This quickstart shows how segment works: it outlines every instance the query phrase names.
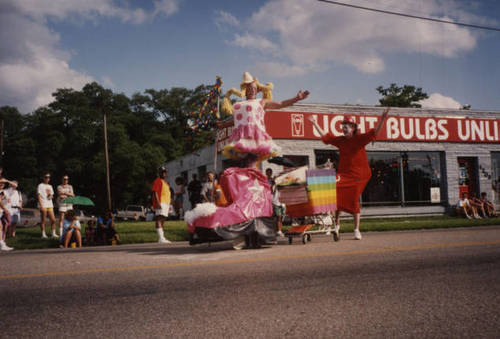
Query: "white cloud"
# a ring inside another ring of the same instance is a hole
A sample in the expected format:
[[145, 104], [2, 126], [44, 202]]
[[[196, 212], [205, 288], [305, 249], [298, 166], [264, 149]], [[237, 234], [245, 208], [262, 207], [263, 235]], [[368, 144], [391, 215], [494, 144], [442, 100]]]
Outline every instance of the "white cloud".
[[69, 64], [70, 54], [56, 47], [60, 37], [48, 29], [44, 24], [25, 17], [16, 12], [3, 12], [0, 16], [0, 21], [5, 29], [0, 30], [0, 39], [2, 46], [0, 53], [0, 102], [4, 105], [16, 106], [23, 112], [31, 111], [37, 107], [49, 103], [52, 99], [51, 94], [58, 88], [66, 87], [81, 88], [85, 83], [92, 81], [92, 77], [80, 72], [70, 69]]
[[44, 21], [49, 17], [56, 18], [62, 20], [66, 19], [70, 16], [79, 16], [88, 19], [100, 16], [118, 17], [125, 22], [142, 23], [148, 18], [148, 14], [143, 9], [132, 9], [116, 6], [112, 0], [87, 0], [83, 1], [77, 0], [52, 0], [48, 1], [32, 0], [17, 0], [12, 2], [12, 7], [16, 9], [21, 13], [37, 20]]
[[[160, 14], [171, 15], [178, 11], [180, 0], [155, 0], [153, 11], [147, 12], [140, 8], [132, 9], [125, 6], [115, 5], [126, 3], [109, 0], [52, 0], [48, 1], [32, 0], [18, 0], [9, 2], [0, 2], [0, 105], [9, 105], [18, 107], [21, 112], [28, 112], [53, 101], [52, 94], [59, 88], [73, 88], [77, 90], [81, 89], [83, 85], [94, 80], [91, 76], [83, 72], [72, 69], [70, 65], [71, 53], [62, 49], [59, 45], [60, 38], [58, 34], [50, 30], [47, 25], [48, 20], [70, 20], [74, 19], [93, 20], [101, 16], [114, 17], [126, 22], [140, 24]], [[104, 76], [101, 80], [104, 86], [114, 87], [113, 83], [109, 77]]]
[[[384, 57], [391, 53], [422, 53], [450, 58], [475, 48], [477, 38], [467, 29], [462, 27], [381, 14], [337, 6], [317, 1], [311, 2], [300, 0], [271, 0], [251, 15], [245, 23], [248, 32], [243, 36], [236, 33], [233, 43], [245, 48], [256, 49], [262, 52], [266, 51], [262, 44], [242, 43], [242, 37], [261, 36], [267, 43], [275, 48], [268, 50], [268, 57], [276, 56], [276, 49], [281, 52], [282, 60], [277, 61], [296, 67], [309, 69], [322, 68], [333, 63], [339, 63], [349, 65], [364, 73], [378, 73], [386, 68]], [[429, 0], [417, 5], [410, 1], [389, 0], [377, 3], [377, 8], [395, 10], [448, 20], [455, 18], [476, 19], [462, 9], [452, 0]]]
[[463, 107], [459, 102], [454, 99], [450, 97], [445, 96], [439, 93], [432, 93], [429, 98], [419, 101], [423, 108], [447, 109], [459, 109]]
[[249, 48], [257, 50], [261, 52], [268, 53], [274, 55], [278, 54], [279, 50], [277, 46], [263, 36], [253, 35], [247, 33], [243, 35], [236, 34], [233, 42], [231, 43], [234, 45], [245, 48]]
[[104, 87], [113, 89], [116, 88], [115, 84], [109, 76], [103, 75], [105, 76], [101, 76], [101, 79], [100, 84]]
[[257, 74], [266, 74], [266, 76], [275, 77], [281, 77], [294, 76], [306, 74], [309, 70], [308, 68], [295, 65], [290, 65], [282, 63], [276, 62], [262, 62], [255, 66]]
[[240, 21], [235, 17], [231, 14], [225, 11], [221, 10], [217, 11], [216, 12], [215, 19], [214, 19], [216, 26], [220, 29], [224, 29], [227, 27], [236, 27], [240, 25]]
[[158, 15], [156, 14], [162, 13], [168, 16], [170, 16], [178, 12], [180, 0], [155, 0], [154, 3], [155, 9], [153, 13], [153, 15]]

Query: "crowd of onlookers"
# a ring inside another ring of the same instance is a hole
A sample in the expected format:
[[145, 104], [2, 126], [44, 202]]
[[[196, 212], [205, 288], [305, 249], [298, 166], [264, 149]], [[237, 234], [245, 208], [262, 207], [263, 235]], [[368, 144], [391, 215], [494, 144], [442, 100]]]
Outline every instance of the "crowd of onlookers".
[[[114, 225], [113, 214], [107, 211], [104, 218], [99, 217], [95, 220], [89, 220], [85, 232], [85, 238], [81, 233], [81, 224], [76, 215], [72, 204], [67, 199], [75, 196], [72, 185], [70, 185], [68, 175], [63, 176], [60, 184], [55, 192], [50, 182], [51, 178], [50, 173], [45, 173], [41, 182], [37, 188], [37, 200], [40, 213], [40, 219], [41, 239], [49, 239], [45, 229], [48, 221], [51, 229], [51, 237], [59, 240], [60, 247], [67, 248], [71, 243], [71, 247], [81, 247], [83, 242], [89, 245], [119, 243], [120, 239]], [[23, 206], [22, 194], [18, 190], [18, 185], [17, 181], [6, 179], [3, 175], [3, 170], [0, 166], [0, 251], [9, 251], [13, 249], [6, 244], [5, 239], [9, 237], [16, 238], [16, 226], [20, 223]], [[54, 212], [57, 207], [58, 214], [58, 223]]]
[[477, 197], [472, 193], [468, 199], [468, 194], [464, 192], [459, 200], [457, 204], [456, 209], [457, 214], [462, 215], [467, 218], [470, 219], [474, 218], [477, 219], [497, 217], [497, 212], [495, 211], [495, 207], [493, 203], [487, 199], [487, 195], [486, 192], [481, 192], [480, 197]]
[[[106, 212], [104, 217], [100, 217], [95, 220], [89, 220], [85, 229], [85, 235], [82, 237], [82, 227], [68, 198], [75, 197], [74, 189], [69, 183], [68, 175], [63, 176], [55, 192], [51, 183], [51, 173], [45, 173], [41, 182], [37, 188], [37, 199], [40, 216], [41, 239], [47, 239], [46, 224], [50, 223], [51, 237], [58, 239], [61, 247], [81, 247], [83, 242], [88, 245], [109, 244], [120, 244], [120, 239], [115, 227], [113, 215], [111, 211]], [[176, 178], [173, 188], [166, 181], [166, 168], [160, 167], [157, 185], [153, 184], [153, 206], [155, 210], [157, 231], [160, 243], [169, 243], [163, 233], [163, 221], [169, 217], [172, 208], [177, 219], [182, 219], [184, 211], [184, 195], [187, 191], [191, 209], [195, 208], [198, 203], [211, 202], [221, 207], [225, 207], [228, 203], [216, 175], [212, 172], [208, 172], [201, 182], [196, 174], [192, 174], [192, 180], [185, 186], [184, 179], [180, 177]], [[21, 222], [21, 211], [23, 207], [22, 195], [18, 190], [18, 181], [5, 179], [0, 166], [0, 251], [9, 251], [13, 248], [6, 245], [5, 238], [16, 236], [16, 226]], [[463, 193], [456, 207], [456, 213], [470, 219], [497, 217], [494, 204], [487, 199], [487, 194], [483, 191], [479, 197]], [[271, 169], [267, 169], [266, 174], [269, 182], [273, 188], [273, 203], [275, 209], [281, 206], [279, 202], [279, 194], [274, 185]], [[279, 233], [281, 233], [281, 223], [283, 211], [280, 210], [278, 226]], [[163, 201], [168, 201], [167, 206], [163, 206]], [[58, 213], [56, 221], [55, 208]], [[164, 194], [169, 194], [166, 200]]]

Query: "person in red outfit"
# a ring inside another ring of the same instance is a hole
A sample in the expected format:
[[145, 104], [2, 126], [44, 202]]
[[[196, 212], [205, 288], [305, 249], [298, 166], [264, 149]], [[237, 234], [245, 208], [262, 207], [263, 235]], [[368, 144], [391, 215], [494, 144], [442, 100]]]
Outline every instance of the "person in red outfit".
[[359, 133], [354, 117], [349, 116], [345, 116], [342, 125], [343, 136], [334, 137], [332, 133], [323, 133], [316, 121], [312, 116], [309, 119], [321, 136], [323, 143], [335, 146], [339, 149], [340, 159], [337, 171], [337, 179], [336, 183], [337, 193], [337, 208], [335, 215], [334, 240], [337, 241], [340, 239], [339, 235], [340, 225], [339, 221], [340, 211], [343, 211], [352, 214], [354, 219], [354, 235], [356, 240], [361, 240], [361, 234], [359, 230], [360, 222], [360, 208], [359, 199], [366, 185], [371, 177], [371, 171], [366, 154], [365, 147], [369, 142], [374, 141], [383, 124], [389, 112], [389, 108], [383, 111], [379, 121], [375, 129], [370, 130], [364, 134]]

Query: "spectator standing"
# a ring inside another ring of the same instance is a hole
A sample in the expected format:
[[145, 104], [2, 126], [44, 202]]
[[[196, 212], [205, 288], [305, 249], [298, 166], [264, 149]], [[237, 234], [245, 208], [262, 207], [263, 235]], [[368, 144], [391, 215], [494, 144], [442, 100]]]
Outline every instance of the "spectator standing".
[[217, 178], [214, 179], [214, 190], [215, 198], [214, 196], [216, 206], [223, 207], [227, 206], [228, 202], [226, 198], [223, 190], [220, 184], [219, 183], [219, 179], [222, 174], [222, 172], [218, 174]]
[[337, 180], [336, 184], [337, 192], [337, 209], [335, 213], [334, 240], [338, 241], [340, 238], [339, 232], [340, 228], [340, 210], [352, 214], [354, 218], [354, 236], [356, 240], [361, 240], [362, 237], [359, 229], [360, 225], [360, 209], [359, 198], [363, 191], [371, 176], [371, 171], [366, 154], [365, 147], [369, 142], [374, 141], [384, 122], [389, 112], [389, 107], [382, 114], [376, 128], [371, 130], [364, 134], [358, 133], [358, 129], [354, 117], [349, 116], [345, 116], [342, 125], [343, 136], [336, 137], [331, 133], [323, 132], [316, 121], [315, 116], [311, 116], [309, 119], [313, 124], [325, 144], [330, 144], [338, 148], [340, 159], [337, 172]]
[[197, 175], [193, 173], [192, 177], [192, 181], [190, 182], [189, 183], [187, 188], [191, 207], [193, 210], [195, 208], [197, 204], [201, 202], [201, 195], [202, 186], [201, 182], [197, 179]]
[[276, 184], [275, 180], [273, 176], [273, 172], [271, 168], [266, 168], [266, 174], [268, 182], [271, 188], [272, 196], [273, 213], [276, 219], [277, 236], [284, 237], [282, 230], [283, 216], [285, 209], [284, 205], [279, 200], [279, 191]]
[[69, 178], [67, 174], [62, 177], [62, 184], [57, 187], [58, 199], [57, 198], [59, 217], [59, 228], [60, 234], [62, 231], [62, 226], [64, 218], [64, 214], [69, 210], [73, 210], [73, 204], [68, 204], [63, 202], [66, 198], [74, 196], [73, 186], [69, 184]]
[[160, 167], [158, 171], [158, 177], [154, 181], [152, 187], [152, 204], [155, 211], [155, 225], [158, 236], [158, 243], [170, 243], [170, 241], [164, 237], [164, 222], [166, 218], [168, 218], [169, 213], [169, 209], [171, 201], [171, 193], [169, 185], [166, 181], [167, 169], [164, 167]]
[[174, 208], [177, 219], [181, 219], [183, 215], [183, 206], [185, 189], [184, 186], [184, 181], [182, 177], [177, 177], [175, 180], [175, 193]]
[[60, 240], [61, 245], [67, 248], [70, 241], [74, 234], [79, 248], [83, 247], [82, 246], [81, 233], [81, 226], [80, 222], [76, 216], [74, 210], [68, 210], [65, 214], [65, 218], [63, 222], [63, 232], [61, 233]]
[[105, 244], [109, 244], [109, 242], [115, 240], [119, 245], [120, 239], [116, 230], [114, 223], [113, 215], [111, 211], [106, 211], [104, 218], [99, 217], [97, 220], [97, 239]]
[[208, 172], [207, 175], [207, 181], [203, 184], [201, 192], [201, 196], [203, 200], [203, 202], [214, 202], [214, 173], [212, 172]]
[[51, 223], [52, 237], [55, 238], [60, 238], [56, 233], [56, 220], [54, 214], [54, 210], [53, 202], [54, 192], [53, 188], [50, 184], [50, 180], [51, 178], [50, 173], [46, 173], [43, 178], [43, 182], [38, 185], [37, 193], [38, 201], [39, 206], [41, 214], [41, 226], [40, 224], [43, 239], [48, 238], [45, 232], [45, 224], [47, 216], [49, 217]]
[[11, 216], [11, 222], [8, 228], [7, 237], [16, 237], [16, 228], [17, 224], [21, 222], [21, 217], [20, 212], [22, 209], [23, 202], [22, 200], [22, 196], [18, 190], [17, 191], [18, 185], [18, 181], [11, 181], [8, 189], [3, 191], [7, 199], [7, 207]]
[[10, 215], [8, 210], [6, 206], [6, 201], [4, 189], [5, 183], [4, 181], [0, 181], [0, 251], [10, 251], [14, 249], [6, 245], [5, 241], [8, 228], [10, 221]]

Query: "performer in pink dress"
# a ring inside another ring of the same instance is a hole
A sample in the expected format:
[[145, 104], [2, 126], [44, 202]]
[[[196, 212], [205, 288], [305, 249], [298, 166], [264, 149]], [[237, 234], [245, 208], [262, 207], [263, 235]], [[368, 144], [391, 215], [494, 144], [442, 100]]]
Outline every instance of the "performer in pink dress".
[[[244, 167], [254, 167], [257, 162], [277, 155], [280, 149], [273, 141], [270, 135], [266, 132], [264, 120], [265, 110], [272, 109], [278, 109], [290, 106], [296, 102], [307, 98], [309, 92], [300, 90], [297, 95], [293, 98], [279, 102], [272, 101], [272, 90], [274, 86], [270, 83], [263, 85], [260, 83], [247, 72], [243, 73], [243, 80], [240, 86], [240, 91], [233, 88], [228, 90], [222, 104], [222, 111], [233, 115], [234, 124], [234, 128], [228, 144], [224, 148], [223, 152], [226, 156], [235, 160], [245, 161], [247, 166]], [[232, 105], [229, 99], [232, 94], [242, 97], [246, 97], [246, 100], [238, 102]], [[258, 91], [263, 93], [263, 99], [257, 99]]]
[[[307, 98], [309, 91], [299, 91], [295, 97], [281, 102], [272, 101], [273, 84], [262, 85], [246, 71], [239, 91], [233, 88], [228, 91], [223, 101], [222, 111], [233, 115], [233, 121], [218, 124], [218, 128], [234, 125], [233, 131], [228, 144], [223, 151], [225, 155], [240, 162], [240, 167], [233, 167], [226, 169], [220, 179], [220, 183], [228, 204], [221, 207], [209, 202], [197, 205], [193, 210], [186, 212], [185, 218], [190, 234], [190, 244], [206, 241], [213, 241], [214, 237], [226, 240], [233, 240], [233, 248], [242, 249], [246, 238], [255, 245], [260, 237], [264, 239], [275, 239], [275, 232], [272, 217], [271, 190], [266, 177], [256, 167], [257, 162], [276, 155], [279, 149], [265, 129], [264, 117], [266, 109], [277, 109], [289, 106], [300, 100]], [[233, 105], [228, 98], [234, 94], [247, 100], [238, 102]], [[257, 99], [257, 92], [263, 92], [263, 99]]]

